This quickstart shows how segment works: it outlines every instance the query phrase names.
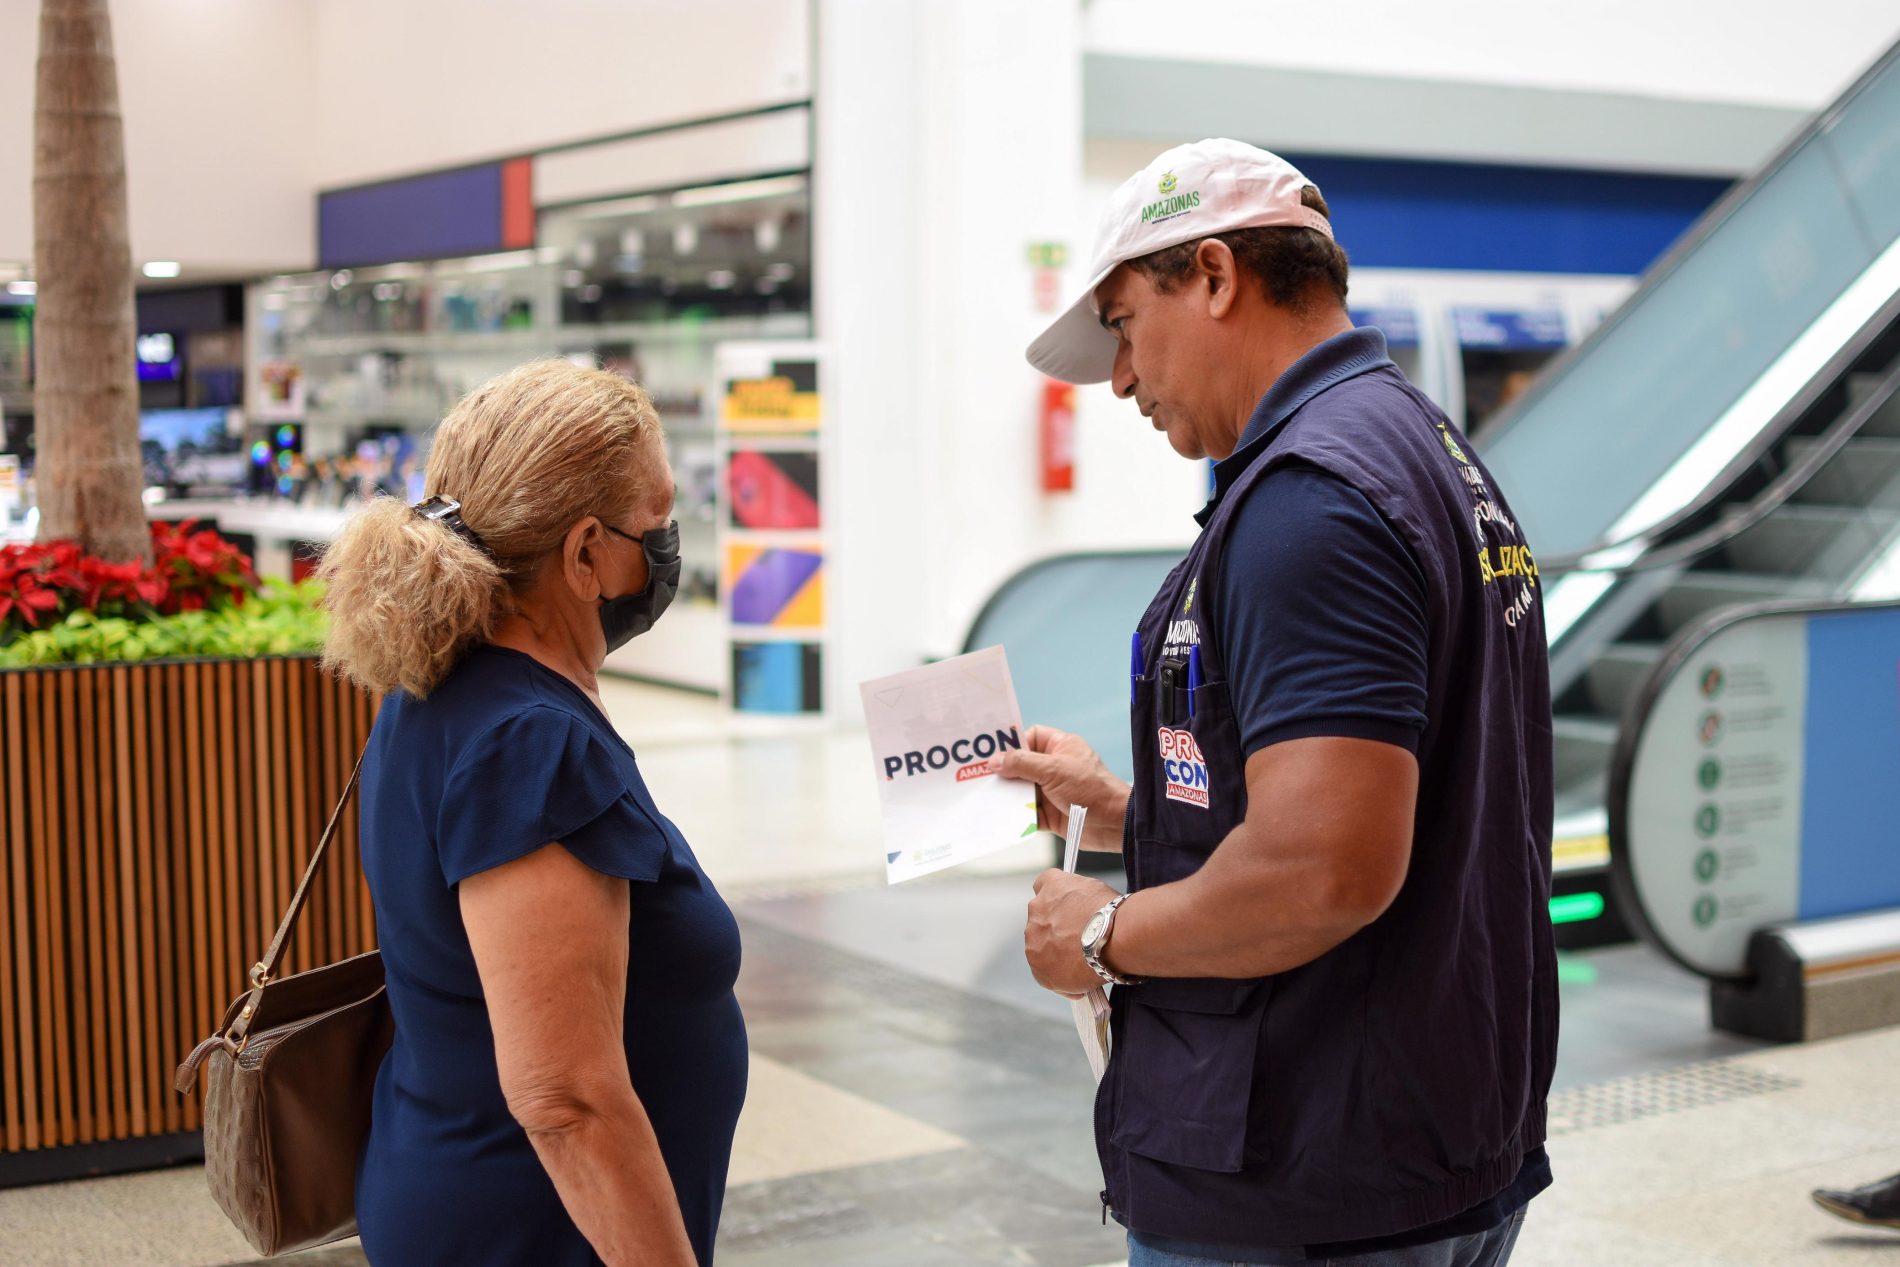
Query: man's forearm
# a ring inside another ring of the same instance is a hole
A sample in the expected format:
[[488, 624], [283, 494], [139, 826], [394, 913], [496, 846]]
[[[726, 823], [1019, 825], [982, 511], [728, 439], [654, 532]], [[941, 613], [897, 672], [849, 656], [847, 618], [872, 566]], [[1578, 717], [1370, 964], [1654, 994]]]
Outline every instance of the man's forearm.
[[1119, 784], [1119, 798], [1099, 806], [1091, 806], [1081, 847], [1094, 852], [1119, 853], [1123, 851], [1126, 818], [1132, 792], [1127, 784]]
[[1197, 873], [1183, 880], [1146, 889], [1129, 897], [1118, 910], [1104, 961], [1119, 974], [1138, 977], [1208, 977], [1249, 978], [1284, 972], [1314, 960], [1359, 931], [1374, 915], [1339, 891], [1323, 868], [1297, 861], [1238, 860], [1224, 844]]

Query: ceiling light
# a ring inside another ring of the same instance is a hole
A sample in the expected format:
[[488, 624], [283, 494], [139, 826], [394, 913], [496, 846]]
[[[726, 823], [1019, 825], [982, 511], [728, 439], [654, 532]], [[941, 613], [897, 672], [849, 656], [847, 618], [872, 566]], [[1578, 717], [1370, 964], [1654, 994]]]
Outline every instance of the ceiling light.
[[168, 279], [178, 277], [182, 271], [179, 263], [175, 261], [155, 261], [147, 261], [143, 267], [144, 275], [149, 278], [158, 279]]
[[672, 204], [677, 207], [689, 207], [746, 201], [803, 191], [806, 187], [806, 178], [802, 175], [737, 182], [679, 190], [672, 195]]
[[732, 270], [722, 270], [709, 271], [705, 280], [708, 287], [715, 290], [730, 290], [736, 285], [736, 275]]
[[330, 278], [330, 285], [333, 290], [340, 291], [351, 283], [353, 276], [349, 269], [336, 271]]
[[769, 253], [777, 250], [781, 240], [781, 225], [777, 216], [768, 216], [757, 223], [754, 232], [755, 244], [760, 253]]
[[650, 212], [659, 209], [660, 199], [652, 194], [593, 204], [577, 211], [578, 219], [595, 219]]
[[644, 235], [638, 228], [627, 228], [622, 231], [619, 236], [621, 254], [636, 256], [643, 255], [645, 251], [645, 240]]
[[525, 249], [516, 251], [471, 257], [462, 262], [462, 271], [474, 273], [505, 271], [526, 266], [534, 262], [535, 251]]
[[9, 293], [18, 296], [34, 296], [37, 292], [37, 285], [35, 281], [17, 280], [8, 284], [7, 289]]
[[676, 226], [673, 233], [673, 243], [676, 255], [691, 255], [697, 248], [699, 235], [697, 227], [689, 223], [683, 223]]

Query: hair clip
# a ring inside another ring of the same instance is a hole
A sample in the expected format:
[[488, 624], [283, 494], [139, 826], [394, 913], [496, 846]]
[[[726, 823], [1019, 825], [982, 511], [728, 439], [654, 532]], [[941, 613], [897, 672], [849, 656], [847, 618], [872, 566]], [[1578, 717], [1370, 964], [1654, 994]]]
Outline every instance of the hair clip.
[[423, 519], [440, 524], [492, 558], [493, 553], [474, 530], [465, 523], [461, 516], [462, 505], [457, 499], [441, 495], [433, 495], [411, 507], [412, 512]]

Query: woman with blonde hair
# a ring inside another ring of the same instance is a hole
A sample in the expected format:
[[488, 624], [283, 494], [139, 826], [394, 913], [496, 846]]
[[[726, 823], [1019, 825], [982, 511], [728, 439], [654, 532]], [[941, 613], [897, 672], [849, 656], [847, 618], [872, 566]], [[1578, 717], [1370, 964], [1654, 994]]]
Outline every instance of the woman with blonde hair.
[[680, 569], [673, 483], [655, 410], [639, 386], [610, 374], [552, 360], [523, 366], [474, 390], [443, 421], [428, 459], [428, 499], [413, 508], [385, 498], [350, 522], [321, 565], [332, 623], [325, 661], [386, 699], [366, 751], [361, 782], [362, 843], [397, 1033], [377, 1081], [372, 1130], [356, 1183], [364, 1251], [377, 1267], [503, 1264], [703, 1267], [710, 1262], [747, 1067], [745, 1028], [733, 990], [741, 954], [737, 925], [679, 832], [656, 808], [630, 750], [605, 717], [596, 676], [606, 654], [658, 620], [676, 589]]

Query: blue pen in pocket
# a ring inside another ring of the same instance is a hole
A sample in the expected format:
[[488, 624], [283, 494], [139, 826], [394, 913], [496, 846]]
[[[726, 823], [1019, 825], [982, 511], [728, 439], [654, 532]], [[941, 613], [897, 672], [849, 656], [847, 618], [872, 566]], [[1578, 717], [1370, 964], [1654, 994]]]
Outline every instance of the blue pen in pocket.
[[1131, 705], [1137, 701], [1138, 683], [1144, 669], [1142, 650], [1141, 634], [1137, 629], [1133, 634], [1131, 650]]
[[1187, 712], [1191, 721], [1195, 711], [1195, 693], [1202, 684], [1201, 667], [1201, 654], [1197, 645], [1190, 649], [1188, 665], [1187, 682], [1188, 697]]

